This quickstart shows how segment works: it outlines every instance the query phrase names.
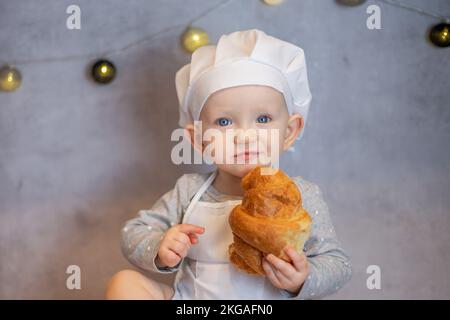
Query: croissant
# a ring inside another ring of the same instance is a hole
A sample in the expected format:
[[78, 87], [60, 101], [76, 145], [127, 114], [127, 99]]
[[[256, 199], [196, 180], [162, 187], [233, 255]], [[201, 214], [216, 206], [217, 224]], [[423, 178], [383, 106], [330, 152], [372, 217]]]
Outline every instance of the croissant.
[[262, 265], [262, 260], [265, 255], [271, 253], [286, 261], [290, 261], [283, 250], [288, 244], [298, 252], [302, 252], [305, 241], [309, 238], [312, 220], [308, 213], [302, 207], [301, 193], [295, 183], [284, 173], [280, 169], [264, 168], [277, 172], [273, 174], [260, 174], [263, 167], [259, 166], [250, 171], [242, 178], [241, 185], [244, 191], [242, 203], [234, 207], [231, 212], [229, 218], [230, 227], [233, 233], [233, 242], [229, 247], [229, 254], [230, 262], [239, 269], [249, 274], [260, 275], [265, 275]]

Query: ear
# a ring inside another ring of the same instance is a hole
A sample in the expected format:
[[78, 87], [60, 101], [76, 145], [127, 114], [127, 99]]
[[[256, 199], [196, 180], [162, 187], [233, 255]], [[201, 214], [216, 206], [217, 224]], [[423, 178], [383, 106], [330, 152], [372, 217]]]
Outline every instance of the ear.
[[295, 141], [303, 129], [304, 125], [304, 121], [303, 117], [299, 114], [294, 114], [289, 117], [285, 135], [284, 138], [284, 144], [283, 150], [286, 151]]
[[196, 128], [194, 124], [187, 124], [184, 129], [187, 137], [188, 137], [189, 141], [195, 150], [201, 154], [202, 154], [203, 150], [202, 141], [202, 134], [201, 129], [197, 126]]

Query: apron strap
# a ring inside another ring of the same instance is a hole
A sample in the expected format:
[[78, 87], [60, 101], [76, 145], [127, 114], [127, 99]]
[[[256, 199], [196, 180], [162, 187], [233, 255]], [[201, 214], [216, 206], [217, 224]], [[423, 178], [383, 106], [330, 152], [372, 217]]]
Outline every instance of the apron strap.
[[208, 178], [199, 189], [192, 199], [188, 206], [184, 215], [186, 216], [192, 209], [192, 208], [200, 198], [204, 192], [205, 192], [216, 176], [217, 174], [217, 170], [215, 170]]

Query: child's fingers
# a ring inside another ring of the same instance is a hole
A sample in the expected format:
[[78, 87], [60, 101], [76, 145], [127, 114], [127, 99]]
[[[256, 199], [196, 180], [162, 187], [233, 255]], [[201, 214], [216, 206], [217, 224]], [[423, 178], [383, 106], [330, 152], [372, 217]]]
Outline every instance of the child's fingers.
[[[284, 287], [288, 286], [291, 283], [295, 276], [295, 271], [291, 272], [285, 273], [287, 271], [282, 271], [275, 266], [269, 261], [268, 262], [268, 263], [271, 267], [275, 276], [276, 276], [278, 280], [283, 286]], [[291, 267], [292, 269], [294, 268], [292, 267]]]
[[186, 234], [194, 233], [198, 234], [202, 234], [205, 230], [205, 228], [196, 225], [188, 224], [180, 224], [178, 225], [177, 226], [178, 230]]
[[291, 247], [286, 247], [285, 250], [285, 252], [287, 255], [291, 260], [296, 270], [299, 271], [299, 272], [304, 270], [306, 262], [306, 258], [304, 254], [302, 254], [302, 255], [297, 252]]
[[267, 260], [275, 269], [280, 271], [285, 277], [289, 278], [293, 277], [293, 276], [296, 271], [296, 270], [293, 265], [279, 258], [272, 254], [268, 254], [266, 257]]
[[199, 239], [198, 238], [198, 236], [196, 234], [192, 233], [191, 233], [187, 235], [191, 238]]
[[196, 234], [192, 233], [186, 234], [182, 232], [178, 232], [177, 234], [176, 232], [173, 238], [178, 241], [190, 247], [191, 244], [194, 244], [198, 242], [198, 238]]
[[169, 249], [167, 249], [160, 257], [161, 261], [162, 261], [170, 267], [175, 267], [173, 266], [177, 265], [180, 260], [180, 256], [171, 250]]
[[188, 246], [185, 244], [175, 240], [176, 241], [171, 241], [168, 245], [168, 249], [172, 250], [172, 251], [181, 256], [184, 252], [185, 251], [186, 251]]
[[190, 238], [189, 236], [185, 234], [180, 232], [181, 233], [176, 233], [173, 238], [175, 238], [173, 239], [182, 243], [186, 246], [190, 246], [191, 243]]
[[276, 287], [281, 288], [282, 286], [279, 280], [276, 276], [272, 267], [268, 261], [264, 260], [263, 260], [262, 264], [263, 268], [266, 273], [266, 275], [269, 279]]
[[174, 251], [181, 259], [187, 256], [187, 254], [189, 249], [186, 245], [185, 247], [177, 251]]
[[190, 234], [188, 235], [190, 240], [191, 244], [196, 244], [198, 242], [198, 238], [196, 234]]

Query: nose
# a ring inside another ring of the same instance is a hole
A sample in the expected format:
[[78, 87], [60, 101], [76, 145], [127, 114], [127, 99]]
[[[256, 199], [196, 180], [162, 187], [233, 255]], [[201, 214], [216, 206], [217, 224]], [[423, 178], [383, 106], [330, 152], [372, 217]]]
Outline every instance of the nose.
[[234, 143], [237, 144], [244, 144], [246, 143], [251, 144], [257, 141], [258, 133], [257, 135], [257, 130], [253, 128], [241, 129], [243, 128], [237, 128], [235, 132], [234, 139]]

